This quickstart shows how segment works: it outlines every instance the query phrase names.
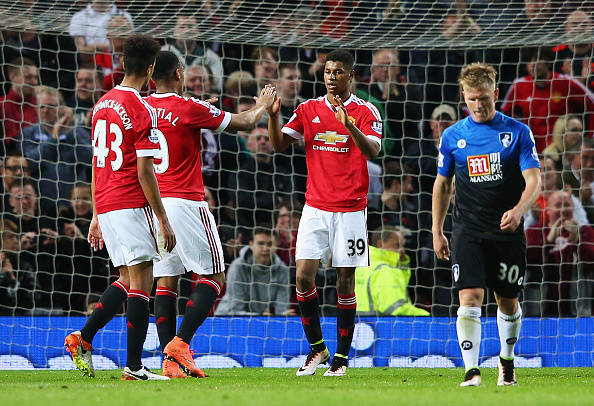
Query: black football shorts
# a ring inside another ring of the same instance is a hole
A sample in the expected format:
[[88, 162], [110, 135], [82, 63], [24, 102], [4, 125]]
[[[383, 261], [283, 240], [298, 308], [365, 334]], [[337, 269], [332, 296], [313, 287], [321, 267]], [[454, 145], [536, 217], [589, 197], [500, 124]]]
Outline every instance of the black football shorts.
[[482, 236], [472, 233], [454, 233], [451, 238], [452, 264], [453, 277], [458, 290], [479, 287], [483, 288], [487, 287], [493, 290], [501, 296], [507, 298], [517, 298], [523, 286], [526, 267], [526, 243], [524, 238], [510, 239], [495, 239]]

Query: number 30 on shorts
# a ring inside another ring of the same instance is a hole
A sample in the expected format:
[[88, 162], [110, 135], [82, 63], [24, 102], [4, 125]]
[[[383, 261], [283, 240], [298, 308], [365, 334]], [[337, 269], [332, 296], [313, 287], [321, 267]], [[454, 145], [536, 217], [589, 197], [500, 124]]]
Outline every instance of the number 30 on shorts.
[[347, 254], [350, 258], [351, 257], [355, 255], [355, 253], [360, 256], [364, 254], [366, 246], [365, 242], [362, 238], [356, 239], [358, 240], [350, 239], [348, 241], [348, 250]]
[[509, 267], [504, 263], [500, 263], [500, 267], [498, 277], [498, 279], [502, 281], [506, 281], [510, 284], [515, 284], [522, 285], [523, 281], [523, 276], [518, 279], [519, 275], [519, 265], [513, 265]]

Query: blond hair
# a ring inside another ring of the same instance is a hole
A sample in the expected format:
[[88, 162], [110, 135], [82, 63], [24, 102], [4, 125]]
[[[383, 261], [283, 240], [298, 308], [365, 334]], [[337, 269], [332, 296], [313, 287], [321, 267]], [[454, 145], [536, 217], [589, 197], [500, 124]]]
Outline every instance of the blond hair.
[[553, 141], [542, 152], [545, 157], [549, 157], [557, 163], [562, 158], [562, 154], [568, 150], [572, 149], [573, 145], [566, 145], [565, 138], [569, 121], [576, 119], [583, 123], [582, 119], [578, 115], [572, 114], [568, 114], [558, 118], [555, 122], [552, 133], [553, 137]]
[[468, 65], [462, 68], [460, 75], [457, 82], [463, 87], [468, 86], [466, 87], [477, 88], [485, 84], [495, 87], [496, 83], [497, 72], [493, 66], [484, 63], [476, 62]]

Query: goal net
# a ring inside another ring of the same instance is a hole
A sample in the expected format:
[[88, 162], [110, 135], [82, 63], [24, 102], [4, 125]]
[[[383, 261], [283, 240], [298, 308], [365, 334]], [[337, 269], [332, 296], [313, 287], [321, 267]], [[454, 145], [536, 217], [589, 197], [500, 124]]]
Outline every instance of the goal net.
[[[471, 62], [487, 62], [497, 69], [499, 94], [497, 109], [529, 125], [535, 137], [543, 171], [544, 195], [525, 217], [529, 264], [523, 280], [511, 267], [500, 274], [525, 286], [521, 299], [526, 320], [517, 350], [519, 366], [593, 366], [594, 237], [593, 148], [590, 141], [594, 127], [594, 7], [589, 1], [521, 0], [306, 0], [98, 1], [0, 1], [2, 48], [0, 63], [2, 192], [0, 299], [0, 369], [72, 368], [62, 345], [64, 335], [81, 327], [102, 293], [118, 276], [105, 250], [93, 252], [86, 241], [90, 213], [91, 139], [89, 112], [99, 97], [122, 80], [121, 40], [132, 33], [148, 33], [181, 57], [185, 67], [187, 95], [204, 100], [216, 97], [215, 106], [234, 113], [249, 109], [263, 84], [274, 84], [282, 98], [281, 125], [287, 122], [301, 101], [326, 95], [322, 60], [331, 49], [346, 48], [356, 57], [352, 94], [375, 105], [383, 119], [382, 152], [369, 164], [368, 227], [373, 245], [390, 225], [403, 234], [410, 264], [394, 270], [407, 288], [391, 292], [408, 305], [398, 310], [361, 310], [352, 347], [350, 366], [433, 367], [462, 366], [454, 322], [458, 303], [450, 263], [436, 260], [432, 247], [431, 199], [437, 164], [437, 141], [444, 129], [468, 115], [456, 80], [462, 67]], [[273, 154], [267, 138], [267, 117], [254, 129], [237, 133], [202, 131], [202, 169], [208, 197], [219, 228], [227, 268], [252, 269], [248, 282], [235, 282], [252, 296], [230, 303], [223, 297], [192, 343], [200, 367], [297, 367], [307, 352], [295, 294], [295, 235], [304, 201], [307, 175], [303, 143], [297, 143], [284, 153]], [[125, 307], [93, 341], [97, 368], [122, 368], [125, 357]], [[336, 344], [336, 269], [322, 264], [316, 278], [325, 338], [332, 352]], [[274, 232], [277, 274], [256, 275], [250, 246], [256, 227]], [[481, 366], [495, 366], [499, 350], [493, 293], [486, 292]], [[561, 231], [550, 235], [555, 199], [563, 201], [573, 195], [569, 217], [580, 232]], [[161, 355], [153, 319], [145, 346], [144, 363], [159, 368]], [[178, 305], [180, 317], [198, 277], [190, 273], [180, 280]], [[327, 135], [324, 142], [329, 153], [341, 141]]]

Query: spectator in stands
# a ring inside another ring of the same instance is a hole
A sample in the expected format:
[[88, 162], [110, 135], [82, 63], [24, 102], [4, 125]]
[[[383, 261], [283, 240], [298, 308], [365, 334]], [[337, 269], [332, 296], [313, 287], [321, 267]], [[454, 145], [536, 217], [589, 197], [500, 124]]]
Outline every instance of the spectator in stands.
[[279, 73], [277, 72], [279, 60], [278, 52], [273, 48], [266, 46], [260, 46], [255, 48], [250, 57], [253, 64], [253, 71], [257, 84], [257, 90], [262, 89], [267, 84], [275, 84]]
[[593, 299], [592, 294], [592, 282], [587, 283], [588, 287], [585, 292], [580, 286], [576, 286], [576, 280], [582, 281], [593, 278], [592, 265], [594, 261], [594, 229], [588, 225], [579, 225], [573, 216], [573, 204], [569, 191], [556, 191], [549, 196], [546, 212], [547, 222], [544, 227], [537, 225], [533, 226], [526, 230], [527, 254], [527, 261], [531, 266], [542, 267], [542, 316], [591, 316]]
[[[539, 159], [543, 189], [541, 194], [535, 203], [532, 209], [527, 212], [524, 217], [524, 227], [527, 228], [535, 224], [547, 224], [546, 213], [546, 209], [550, 195], [554, 192], [559, 190], [560, 181], [559, 172], [556, 167], [554, 162], [549, 156], [541, 156]], [[574, 210], [573, 216], [580, 225], [589, 223], [588, 218], [583, 206], [578, 198], [571, 194]]]
[[87, 242], [87, 237], [93, 212], [91, 189], [91, 184], [83, 182], [77, 182], [72, 189], [70, 197], [69, 206], [61, 211], [60, 234], [60, 252], [71, 259], [69, 271], [62, 269], [64, 285], [68, 287], [68, 300], [65, 309], [84, 313], [87, 309], [86, 298], [92, 292], [105, 290], [108, 285], [108, 254], [105, 248], [95, 252]]
[[369, 95], [380, 101], [384, 104], [385, 116], [383, 120], [393, 138], [390, 140], [384, 137], [382, 149], [385, 155], [401, 157], [412, 140], [418, 139], [418, 123], [421, 118], [420, 105], [413, 101], [421, 98], [413, 91], [414, 87], [405, 85], [406, 77], [402, 76], [399, 64], [398, 56], [395, 50], [382, 50], [374, 53], [371, 69], [371, 77], [368, 91]]
[[279, 76], [276, 87], [278, 96], [281, 98], [281, 109], [280, 114], [282, 126], [292, 117], [294, 111], [300, 103], [304, 102], [306, 100], [301, 96], [302, 82], [302, 75], [297, 65], [298, 64], [284, 62], [279, 65]]
[[563, 167], [568, 165], [567, 157], [568, 151], [572, 151], [580, 143], [584, 136], [584, 128], [582, 120], [578, 115], [572, 114], [568, 114], [557, 119], [553, 128], [553, 141], [543, 151], [543, 155], [551, 158], [554, 162], [558, 170], [562, 170]]
[[95, 104], [103, 94], [103, 73], [92, 64], [85, 64], [80, 67], [76, 73], [76, 87], [74, 95], [69, 98], [66, 103], [68, 107], [72, 108], [74, 113], [74, 125], [77, 127], [83, 127], [90, 131], [91, 129], [91, 110]]
[[414, 190], [412, 182], [412, 174], [409, 168], [401, 166], [397, 161], [386, 161], [384, 164], [383, 184], [384, 190], [381, 197], [381, 208], [378, 210], [369, 210], [368, 219], [368, 230], [374, 230], [383, 226], [397, 226], [405, 228], [411, 232], [407, 233], [406, 244], [407, 250], [414, 250], [417, 246], [417, 242], [416, 233], [418, 229], [416, 216], [417, 208], [412, 198], [411, 194]]
[[15, 141], [18, 137], [22, 129], [37, 123], [37, 116], [35, 92], [38, 85], [38, 70], [34, 62], [27, 58], [18, 58], [10, 61], [7, 68], [7, 74], [11, 84], [9, 92], [0, 98], [0, 121], [2, 128], [2, 137], [3, 141], [0, 152], [3, 156], [8, 153], [14, 152], [16, 147]]
[[273, 159], [273, 150], [268, 137], [267, 129], [263, 127], [256, 127], [250, 132], [246, 145], [251, 154], [240, 167], [238, 173], [231, 173], [228, 182], [229, 189], [236, 192], [232, 198], [237, 211], [237, 221], [239, 225], [251, 227], [257, 224], [273, 223], [273, 210], [283, 197], [290, 195], [293, 191], [291, 174], [283, 168], [276, 165]]
[[9, 199], [9, 188], [12, 183], [18, 180], [22, 181], [24, 178], [28, 178], [30, 176], [29, 163], [22, 155], [13, 154], [5, 157], [2, 161], [0, 167], [0, 176], [2, 177], [2, 181], [0, 184], [2, 198], [0, 201], [0, 212], [3, 213], [10, 210]]
[[528, 35], [536, 37], [550, 33], [561, 28], [562, 22], [554, 14], [552, 8], [553, 8], [551, 0], [524, 0], [524, 13], [520, 16], [519, 25], [518, 36], [522, 38], [526, 37]]
[[[457, 122], [457, 111], [450, 104], [441, 104], [432, 111], [429, 126], [432, 135], [422, 138], [419, 143], [412, 143], [403, 161], [407, 167], [411, 168], [412, 172], [419, 175], [414, 181], [414, 186], [418, 193], [419, 211], [417, 216], [419, 227], [419, 239], [420, 247], [424, 249], [418, 253], [419, 260], [417, 268], [421, 267], [431, 270], [436, 267], [435, 256], [432, 250], [431, 217], [433, 187], [437, 172], [439, 145], [442, 133], [446, 129]], [[435, 276], [436, 282], [443, 279], [443, 271], [438, 271]], [[443, 281], [447, 286], [451, 286], [449, 279]]]
[[355, 293], [357, 297], [357, 315], [362, 316], [429, 316], [430, 312], [413, 306], [408, 294], [408, 285], [411, 277], [410, 262], [410, 257], [406, 254], [404, 246], [404, 236], [398, 229], [392, 226], [384, 226], [372, 232], [371, 244], [369, 248], [370, 263], [369, 267], [357, 268], [355, 275]]
[[279, 204], [275, 213], [276, 220], [274, 233], [276, 238], [276, 253], [283, 262], [288, 266], [295, 266], [295, 256], [296, 238], [298, 226], [303, 206], [297, 199], [283, 199]]
[[404, 158], [404, 162], [415, 174], [419, 174], [419, 185], [418, 189], [421, 195], [421, 200], [428, 197], [428, 204], [421, 203], [421, 207], [431, 211], [431, 196], [434, 182], [437, 171], [437, 159], [439, 151], [438, 149], [441, 136], [444, 130], [456, 123], [458, 116], [456, 109], [448, 104], [441, 104], [432, 111], [429, 122], [430, 136], [423, 137], [419, 143], [413, 143], [406, 152]]
[[79, 54], [84, 62], [91, 62], [95, 54], [108, 51], [110, 47], [110, 43], [108, 37], [110, 33], [109, 23], [112, 18], [117, 15], [121, 16], [128, 20], [131, 28], [134, 25], [130, 14], [117, 8], [113, 1], [107, 0], [90, 0], [86, 7], [82, 10], [74, 14], [71, 18], [69, 28], [69, 34], [74, 38]]
[[593, 193], [594, 187], [594, 138], [586, 137], [570, 152], [568, 157], [570, 164], [564, 167], [562, 175], [563, 186], [570, 189], [575, 196], [579, 198], [588, 216], [589, 223], [594, 225], [594, 197]]
[[294, 26], [296, 40], [299, 42], [297, 48], [290, 47], [285, 44], [281, 44], [279, 56], [282, 62], [293, 61], [297, 62], [302, 75], [303, 85], [301, 94], [306, 100], [324, 95], [327, 91], [324, 83], [323, 74], [325, 63], [325, 58], [328, 53], [327, 50], [313, 47], [311, 43], [322, 43], [331, 49], [338, 48], [341, 46], [340, 42], [321, 33], [321, 25], [322, 19], [318, 8], [313, 8], [305, 5], [301, 5], [295, 8], [290, 18]]
[[38, 29], [29, 15], [25, 14], [20, 16], [21, 29], [17, 31], [3, 31], [5, 42], [2, 49], [6, 62], [20, 57], [32, 60], [39, 69], [39, 80], [41, 85], [58, 88], [66, 96], [72, 94], [74, 87], [74, 70], [77, 65], [76, 46], [72, 37], [65, 35], [56, 35], [48, 33], [37, 33]]
[[565, 21], [564, 29], [567, 38], [574, 39], [575, 42], [559, 45], [553, 49], [556, 53], [555, 71], [569, 75], [579, 80], [592, 90], [594, 90], [594, 77], [592, 71], [592, 67], [594, 52], [594, 48], [591, 40], [592, 36], [593, 22], [591, 16], [581, 9], [577, 9], [568, 14]]
[[92, 159], [91, 137], [89, 131], [80, 127], [73, 127], [73, 113], [71, 108], [66, 107], [62, 96], [57, 89], [42, 86], [37, 94], [38, 118], [38, 124], [24, 129], [19, 141], [24, 155], [30, 160], [31, 175], [35, 178], [40, 180], [40, 192], [42, 197], [51, 199], [61, 206], [68, 205], [72, 185], [77, 181], [90, 180], [90, 166]]
[[290, 296], [289, 269], [275, 253], [275, 238], [270, 229], [257, 227], [253, 232], [253, 237], [248, 247], [242, 248], [237, 259], [232, 262], [227, 273], [226, 293], [216, 310], [215, 315], [296, 315], [295, 310], [290, 308]]
[[[121, 83], [125, 74], [123, 66], [123, 50], [125, 39], [131, 34], [132, 28], [131, 22], [124, 15], [116, 14], [108, 21], [108, 36], [110, 47], [103, 52], [96, 55], [94, 59], [95, 63], [103, 68], [104, 77], [103, 82], [103, 89], [105, 93]], [[147, 96], [156, 89], [154, 83], [150, 80], [148, 86], [142, 89], [143, 96]]]
[[[279, 65], [279, 78], [277, 82], [277, 94], [281, 99], [281, 108], [279, 116], [280, 125], [283, 125], [289, 121], [298, 105], [306, 100], [300, 95], [302, 87], [301, 71], [299, 69], [297, 64], [293, 62], [284, 62]], [[305, 158], [305, 147], [304, 140], [302, 139], [291, 146], [284, 152], [275, 154], [275, 160], [278, 165], [283, 167], [288, 171], [294, 173], [295, 187], [295, 192], [299, 193], [298, 199], [302, 200], [306, 189], [307, 170]], [[269, 117], [265, 116], [266, 123]]]
[[[57, 256], [59, 239], [57, 215], [55, 205], [45, 200], [41, 201], [35, 188], [35, 184], [31, 179], [25, 178], [21, 180], [17, 180], [9, 186], [11, 212], [4, 213], [4, 219], [8, 219], [17, 225], [19, 231], [20, 245], [22, 252], [19, 256], [19, 260], [23, 263], [33, 264], [32, 268], [37, 272], [37, 280], [40, 286], [39, 299], [36, 303], [36, 307], [51, 308], [61, 308], [63, 301], [61, 293], [65, 291], [60, 278], [55, 278], [55, 269], [62, 269], [62, 263], [66, 258]], [[21, 268], [30, 269], [23, 266], [18, 267]]]
[[36, 270], [33, 263], [20, 260], [20, 245], [18, 235], [18, 227], [13, 221], [6, 219], [0, 219], [0, 314], [5, 316], [26, 314], [28, 310], [33, 309], [39, 295], [37, 291], [40, 288], [35, 275]]
[[203, 100], [211, 99], [216, 94], [220, 93], [220, 88], [213, 89], [212, 72], [208, 66], [198, 65], [190, 66], [185, 69], [185, 83], [186, 95], [192, 97]]
[[211, 78], [214, 88], [218, 89], [222, 88], [224, 72], [223, 69], [223, 64], [220, 57], [203, 43], [190, 38], [195, 37], [200, 33], [202, 26], [195, 15], [185, 15], [181, 14], [177, 16], [173, 34], [175, 39], [169, 40], [161, 49], [174, 52], [186, 67], [195, 66], [208, 66], [212, 73]]
[[528, 125], [534, 135], [537, 151], [542, 152], [552, 141], [554, 123], [560, 117], [569, 113], [585, 113], [588, 117], [588, 130], [594, 130], [594, 94], [576, 79], [553, 72], [554, 53], [548, 48], [533, 49], [529, 56], [530, 62], [534, 64], [534, 76], [528, 76], [515, 80], [507, 94], [501, 108], [502, 113], [512, 116]]
[[224, 84], [224, 96], [222, 102], [223, 108], [227, 111], [237, 111], [237, 102], [239, 98], [247, 96], [255, 96], [257, 92], [257, 83], [253, 75], [246, 71], [235, 71], [230, 74]]

